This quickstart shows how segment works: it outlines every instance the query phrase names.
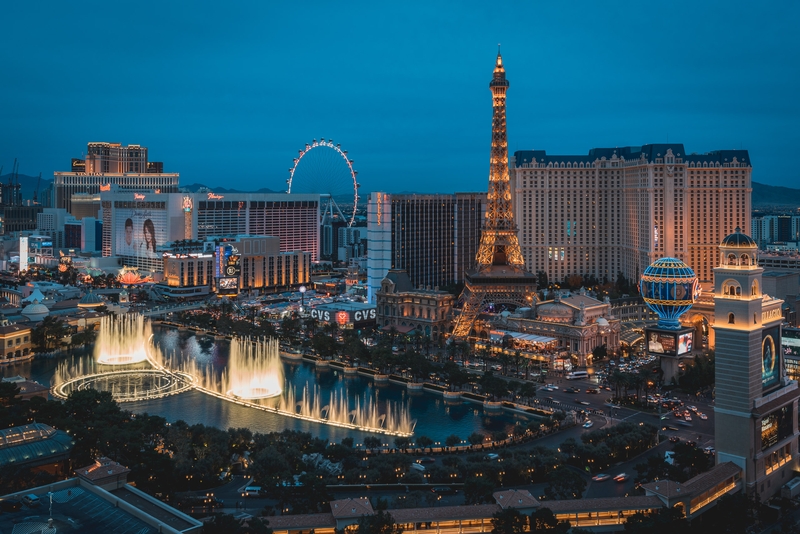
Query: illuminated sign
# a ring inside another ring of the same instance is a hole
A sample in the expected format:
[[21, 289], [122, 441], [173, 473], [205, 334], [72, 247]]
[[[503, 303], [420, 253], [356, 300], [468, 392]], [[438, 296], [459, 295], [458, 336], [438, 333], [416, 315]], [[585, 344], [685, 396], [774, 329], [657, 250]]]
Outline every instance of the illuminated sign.
[[382, 219], [382, 206], [381, 204], [383, 195], [381, 193], [377, 193], [377, 225], [381, 225]]
[[677, 354], [680, 355], [689, 353], [692, 351], [693, 341], [693, 332], [687, 332], [679, 335], [678, 338], [678, 347]]
[[376, 308], [351, 312], [344, 310], [335, 311], [320, 309], [311, 309], [311, 317], [321, 321], [330, 322], [333, 320], [340, 325], [344, 325], [353, 322], [360, 322], [376, 319]]
[[239, 290], [239, 278], [219, 278], [217, 286], [218, 293], [222, 295], [238, 294]]
[[143, 200], [145, 199], [145, 195], [137, 193], [134, 193], [134, 199], [137, 200]]
[[111, 188], [111, 184], [107, 184], [103, 185], [100, 185], [99, 189], [101, 190], [99, 191], [110, 191]]
[[781, 441], [792, 435], [792, 404], [778, 409], [764, 416], [761, 421], [761, 447], [762, 451], [767, 449], [776, 445]]
[[792, 328], [784, 328], [782, 333], [781, 344], [784, 356], [789, 356], [795, 359], [800, 358], [800, 329]]
[[778, 384], [780, 379], [782, 366], [781, 364], [780, 341], [780, 325], [762, 330], [762, 346], [761, 350], [762, 364], [762, 388], [770, 388]]
[[336, 315], [336, 320], [338, 324], [343, 325], [348, 323], [349, 321], [349, 314], [345, 311], [339, 311]]
[[781, 319], [782, 317], [780, 308], [775, 308], [762, 312], [762, 323], [766, 323], [776, 319]]
[[676, 355], [677, 334], [654, 331], [647, 331], [647, 342], [648, 352], [658, 354]]
[[210, 200], [214, 199], [215, 200], [223, 199], [224, 197], [223, 195], [219, 195], [209, 192], [207, 196], [208, 199]]
[[20, 254], [19, 267], [20, 271], [24, 271], [28, 269], [28, 256], [29, 252], [28, 247], [28, 237], [20, 237]]
[[357, 311], [354, 314], [354, 321], [360, 321], [372, 319], [376, 318], [376, 309], [369, 309], [371, 310]]
[[318, 320], [325, 321], [330, 321], [331, 316], [329, 311], [323, 310], [311, 309], [311, 317]]
[[182, 205], [183, 211], [187, 212], [191, 212], [193, 208], [193, 201], [192, 197], [186, 196], [183, 197]]

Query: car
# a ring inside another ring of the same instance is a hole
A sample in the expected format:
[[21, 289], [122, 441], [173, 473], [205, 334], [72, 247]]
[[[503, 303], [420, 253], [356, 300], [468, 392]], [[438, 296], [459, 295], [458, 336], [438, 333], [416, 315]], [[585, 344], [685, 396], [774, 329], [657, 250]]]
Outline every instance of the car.
[[669, 438], [669, 442], [673, 443], [677, 443], [680, 442], [680, 437], [676, 436], [670, 436]]
[[703, 450], [705, 454], [713, 456], [715, 453], [715, 448], [710, 446], [708, 446], [703, 449]]
[[583, 424], [583, 428], [591, 428], [593, 425], [593, 421], [589, 420], [588, 420]]
[[432, 492], [438, 495], [454, 495], [458, 494], [458, 490], [453, 488], [449, 486], [438, 486], [431, 488], [431, 492]]
[[497, 460], [499, 459], [499, 455], [495, 453], [488, 453], [490, 454], [486, 454], [484, 457], [485, 460], [491, 460], [489, 461]]
[[30, 508], [35, 508], [40, 506], [41, 504], [39, 497], [33, 494], [29, 494], [22, 497], [22, 502]]
[[418, 463], [413, 463], [410, 465], [410, 469], [413, 470], [424, 473], [426, 470], [425, 466], [422, 465]]
[[682, 420], [677, 422], [679, 423], [678, 424], [682, 426], [692, 426], [692, 423], [688, 421]]
[[689, 405], [691, 406], [687, 406], [687, 409], [693, 412], [697, 412], [697, 407], [695, 406]]
[[579, 392], [574, 389], [570, 387], [566, 388], [564, 390], [565, 393], [574, 393]]
[[681, 430], [677, 428], [672, 426], [663, 426], [662, 429], [664, 431], [669, 430], [674, 431], [678, 431]]
[[590, 405], [590, 403], [586, 401], [577, 401], [582, 405], [588, 405], [586, 406]]
[[620, 473], [614, 477], [614, 480], [617, 482], [625, 482], [629, 477], [630, 476], [625, 473]]
[[692, 421], [692, 419], [690, 415], [685, 415], [684, 417], [685, 421]]
[[598, 482], [602, 482], [610, 479], [611, 477], [610, 475], [606, 474], [599, 474], [592, 477], [592, 481]]
[[416, 463], [423, 464], [428, 464], [435, 463], [435, 459], [430, 457], [422, 457], [418, 459], [417, 458]]
[[546, 387], [551, 388], [553, 390], [557, 390], [560, 388], [554, 384], [546, 384]]
[[689, 440], [691, 441], [686, 441], [686, 445], [687, 445], [694, 448], [698, 444], [694, 441], [693, 441]]
[[706, 414], [702, 413], [698, 413], [698, 417], [702, 420], [707, 420], [708, 418]]

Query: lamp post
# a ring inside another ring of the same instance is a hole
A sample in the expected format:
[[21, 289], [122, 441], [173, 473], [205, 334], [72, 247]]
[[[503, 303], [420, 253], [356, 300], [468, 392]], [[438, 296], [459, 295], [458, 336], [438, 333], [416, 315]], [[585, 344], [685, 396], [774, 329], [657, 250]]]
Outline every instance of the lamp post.
[[301, 294], [301, 309], [300, 307], [301, 314], [304, 310], [304, 295], [307, 290], [307, 288], [303, 285], [299, 287], [299, 291]]

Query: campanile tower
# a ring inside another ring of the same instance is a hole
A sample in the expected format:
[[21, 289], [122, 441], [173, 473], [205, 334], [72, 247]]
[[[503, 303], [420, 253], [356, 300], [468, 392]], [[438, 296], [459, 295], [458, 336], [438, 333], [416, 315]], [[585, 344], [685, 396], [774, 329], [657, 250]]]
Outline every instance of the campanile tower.
[[500, 305], [507, 304], [519, 307], [530, 305], [536, 288], [534, 276], [526, 270], [518, 239], [518, 231], [514, 221], [509, 175], [506, 121], [506, 93], [510, 83], [506, 79], [502, 56], [498, 53], [490, 87], [493, 100], [492, 138], [486, 215], [481, 232], [481, 241], [476, 257], [476, 270], [465, 273], [466, 284], [460, 300], [464, 304], [454, 327], [453, 338], [463, 339], [468, 336], [479, 313], [491, 304]]

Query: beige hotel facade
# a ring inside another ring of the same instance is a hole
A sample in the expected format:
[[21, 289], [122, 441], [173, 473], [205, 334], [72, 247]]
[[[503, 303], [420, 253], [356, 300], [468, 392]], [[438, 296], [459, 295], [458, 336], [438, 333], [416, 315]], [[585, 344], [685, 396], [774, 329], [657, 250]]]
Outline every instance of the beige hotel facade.
[[517, 151], [511, 160], [511, 175], [515, 217], [519, 229], [520, 243], [527, 267], [533, 274], [544, 270], [551, 282], [559, 282], [572, 275], [593, 275], [600, 281], [615, 281], [620, 272], [634, 284], [646, 267], [659, 257], [677, 257], [691, 266], [706, 290], [711, 287], [720, 241], [737, 227], [751, 228], [751, 163], [747, 150], [722, 150], [701, 154], [687, 154], [682, 144], [653, 144], [639, 147], [599, 148], [590, 150], [588, 155], [550, 156], [543, 150]]

